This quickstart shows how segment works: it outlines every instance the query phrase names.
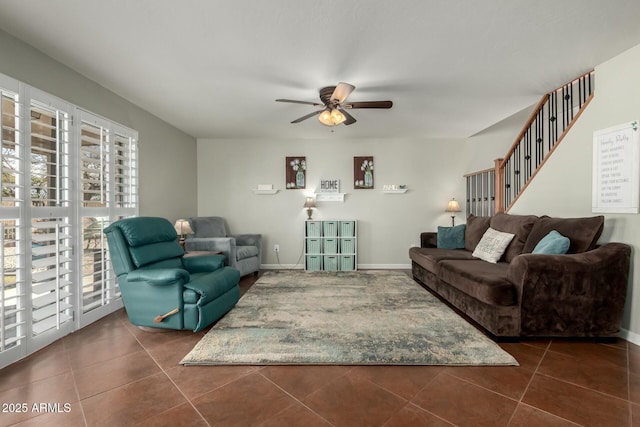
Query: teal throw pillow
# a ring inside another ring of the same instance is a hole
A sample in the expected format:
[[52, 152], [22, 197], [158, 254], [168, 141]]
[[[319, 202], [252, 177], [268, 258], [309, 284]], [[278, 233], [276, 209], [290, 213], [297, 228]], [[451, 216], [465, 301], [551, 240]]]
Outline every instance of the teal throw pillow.
[[438, 226], [437, 233], [437, 248], [446, 249], [465, 249], [465, 233], [466, 225], [462, 224], [457, 226], [451, 227], [444, 227]]
[[570, 239], [562, 235], [555, 230], [551, 230], [545, 237], [541, 239], [535, 247], [532, 252], [534, 254], [566, 254], [569, 248], [570, 244]]

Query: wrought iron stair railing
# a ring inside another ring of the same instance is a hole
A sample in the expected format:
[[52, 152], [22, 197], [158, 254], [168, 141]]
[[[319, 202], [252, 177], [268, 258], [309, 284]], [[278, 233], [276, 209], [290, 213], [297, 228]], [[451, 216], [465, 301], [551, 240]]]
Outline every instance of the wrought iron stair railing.
[[493, 168], [465, 175], [467, 183], [467, 214], [482, 215], [492, 215], [496, 212], [508, 211], [566, 135], [594, 96], [594, 72], [591, 71], [543, 96], [504, 158], [496, 159]]

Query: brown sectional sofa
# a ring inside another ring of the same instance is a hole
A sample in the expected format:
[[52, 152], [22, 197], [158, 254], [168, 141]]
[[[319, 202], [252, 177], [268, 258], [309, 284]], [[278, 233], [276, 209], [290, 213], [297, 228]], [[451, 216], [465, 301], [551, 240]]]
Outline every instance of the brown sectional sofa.
[[[498, 213], [491, 217], [470, 216], [467, 220], [464, 237], [464, 249], [441, 249], [437, 247], [437, 233], [427, 232], [421, 234], [421, 248], [411, 248], [409, 254], [412, 261], [413, 277], [425, 287], [465, 314], [495, 337], [587, 337], [606, 338], [617, 337], [620, 330], [626, 295], [630, 262], [630, 246], [620, 243], [596, 244], [602, 232], [604, 221], [602, 216], [569, 219]], [[489, 227], [515, 235], [501, 259], [495, 264], [473, 257], [472, 253]], [[570, 239], [569, 251], [562, 255], [531, 254], [538, 242], [553, 229]]]

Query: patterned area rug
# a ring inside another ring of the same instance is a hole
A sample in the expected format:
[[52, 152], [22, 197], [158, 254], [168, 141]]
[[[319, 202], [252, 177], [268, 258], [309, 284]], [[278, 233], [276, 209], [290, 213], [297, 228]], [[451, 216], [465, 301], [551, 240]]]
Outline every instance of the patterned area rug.
[[405, 274], [391, 271], [325, 272], [271, 271], [265, 273], [249, 290], [232, 310], [214, 326], [180, 363], [187, 365], [273, 365], [277, 364], [396, 365], [519, 365], [515, 359]]

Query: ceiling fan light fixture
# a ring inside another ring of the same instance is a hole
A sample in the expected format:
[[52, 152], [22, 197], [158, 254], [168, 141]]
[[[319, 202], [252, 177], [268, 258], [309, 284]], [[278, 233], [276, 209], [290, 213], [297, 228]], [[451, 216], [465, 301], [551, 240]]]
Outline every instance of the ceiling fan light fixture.
[[339, 110], [335, 109], [331, 111], [331, 121], [336, 125], [341, 123], [345, 121], [347, 119], [346, 118]]
[[323, 106], [323, 109], [318, 109], [290, 122], [294, 125], [317, 115], [320, 122], [325, 126], [332, 127], [341, 124], [347, 126], [356, 123], [356, 119], [346, 110], [356, 109], [360, 108], [367, 109], [388, 109], [392, 107], [393, 101], [364, 101], [345, 103], [347, 98], [356, 87], [347, 83], [342, 82], [335, 86], [327, 86], [319, 89], [319, 96], [322, 103], [306, 101], [286, 99], [276, 99], [277, 102], [284, 102], [317, 106]]
[[330, 110], [325, 110], [320, 114], [318, 118], [320, 122], [324, 125], [329, 126], [335, 126], [344, 122], [346, 118], [341, 112], [336, 109]]
[[331, 121], [331, 115], [330, 111], [326, 110], [324, 110], [319, 116], [318, 118], [320, 122], [324, 125], [329, 126], [333, 126], [333, 124]]

